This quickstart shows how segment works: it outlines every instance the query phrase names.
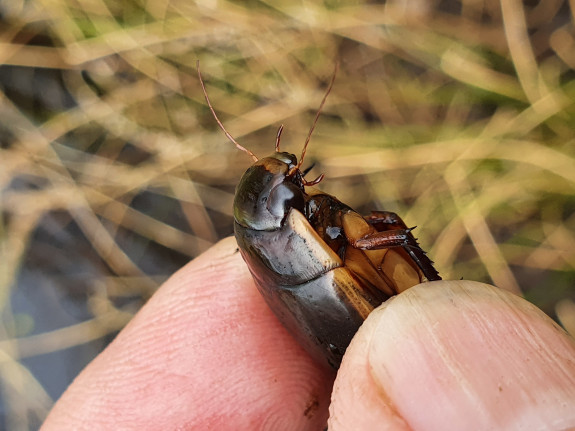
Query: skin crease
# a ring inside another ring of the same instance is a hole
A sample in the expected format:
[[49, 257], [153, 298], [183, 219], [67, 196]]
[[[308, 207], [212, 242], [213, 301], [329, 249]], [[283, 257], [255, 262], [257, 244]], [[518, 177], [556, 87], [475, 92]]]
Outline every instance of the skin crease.
[[330, 412], [329, 430], [470, 429], [575, 429], [575, 342], [539, 310], [522, 299], [484, 284], [462, 281], [440, 281], [416, 286], [391, 299], [370, 315], [350, 345], [332, 390], [334, 373], [314, 363], [279, 324], [258, 293], [231, 237], [222, 241], [173, 275], [108, 347], [75, 380], [50, 413], [41, 430], [297, 430], [323, 430]]

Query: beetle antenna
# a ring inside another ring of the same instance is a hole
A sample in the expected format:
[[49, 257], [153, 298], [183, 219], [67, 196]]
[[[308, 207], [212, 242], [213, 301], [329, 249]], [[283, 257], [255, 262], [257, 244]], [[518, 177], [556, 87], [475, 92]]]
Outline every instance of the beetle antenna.
[[328, 96], [330, 93], [334, 83], [339, 67], [339, 62], [336, 62], [333, 74], [327, 90], [320, 105], [307, 137], [304, 145], [300, 159], [298, 163], [297, 168], [298, 169], [300, 168], [303, 162], [306, 153], [307, 147], [320, 115]]
[[223, 131], [228, 139], [240, 150], [245, 152], [250, 155], [255, 162], [259, 161], [258, 160], [257, 156], [252, 152], [238, 143], [225, 128], [221, 121], [220, 121], [213, 108], [208, 96], [202, 77], [200, 70], [200, 63], [198, 59], [196, 64], [199, 80], [208, 106], [218, 125]]
[[283, 124], [279, 127], [276, 138], [275, 150], [276, 152], [280, 152], [280, 143], [281, 135], [283, 131], [284, 126]]

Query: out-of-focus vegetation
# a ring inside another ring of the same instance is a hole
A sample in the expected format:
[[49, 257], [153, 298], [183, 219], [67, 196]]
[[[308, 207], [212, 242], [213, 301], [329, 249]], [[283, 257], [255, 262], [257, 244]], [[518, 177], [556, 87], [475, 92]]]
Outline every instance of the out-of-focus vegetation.
[[258, 155], [272, 153], [277, 126], [286, 125], [281, 148], [298, 154], [337, 60], [341, 69], [309, 147], [307, 162], [317, 162], [311, 174], [326, 173], [321, 187], [359, 210], [384, 209], [398, 212], [415, 230], [444, 277], [486, 281], [524, 295], [571, 331], [575, 329], [575, 46], [574, 15], [567, 1], [484, 0], [356, 2], [178, 0], [0, 0], [0, 429], [35, 429], [77, 372], [114, 336], [167, 276], [231, 231], [233, 188], [251, 160], [226, 140], [206, 107], [194, 67], [199, 58], [212, 103], [231, 134]]

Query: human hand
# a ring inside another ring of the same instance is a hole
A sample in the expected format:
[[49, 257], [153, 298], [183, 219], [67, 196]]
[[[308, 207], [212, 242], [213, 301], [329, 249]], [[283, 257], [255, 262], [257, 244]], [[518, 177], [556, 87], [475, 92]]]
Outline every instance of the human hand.
[[313, 362], [284, 329], [261, 298], [231, 237], [222, 241], [176, 273], [158, 291], [109, 346], [78, 377], [54, 407], [42, 430], [186, 430], [190, 429], [277, 430], [323, 430], [330, 412], [329, 430], [416, 429], [567, 429], [575, 427], [575, 342], [537, 308], [513, 295], [484, 284], [456, 281], [440, 281], [417, 286], [393, 298], [371, 314], [350, 345], [333, 386], [335, 373]]

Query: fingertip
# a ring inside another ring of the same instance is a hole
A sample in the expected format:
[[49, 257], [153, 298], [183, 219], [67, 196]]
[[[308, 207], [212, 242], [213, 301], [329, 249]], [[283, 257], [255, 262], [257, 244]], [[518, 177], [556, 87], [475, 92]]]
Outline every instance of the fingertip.
[[[387, 411], [394, 421], [403, 420], [410, 428], [455, 429], [513, 429], [523, 427], [547, 427], [564, 429], [575, 425], [575, 345], [572, 339], [537, 308], [517, 296], [488, 285], [466, 281], [441, 281], [419, 285], [399, 295], [371, 314], [354, 339], [347, 353], [336, 381], [332, 409], [332, 417], [344, 417], [351, 412], [365, 421]], [[362, 375], [362, 387], [355, 386], [352, 398], [347, 392], [351, 390], [347, 382], [355, 374]]]

